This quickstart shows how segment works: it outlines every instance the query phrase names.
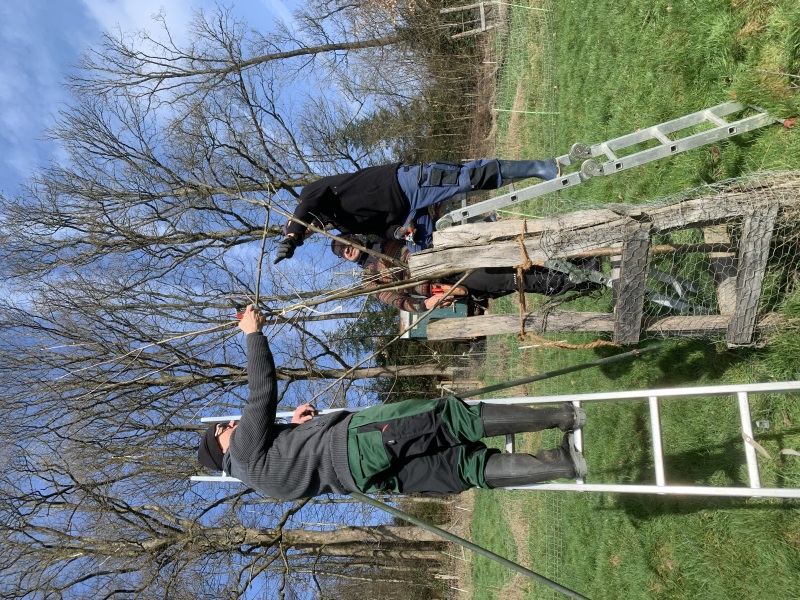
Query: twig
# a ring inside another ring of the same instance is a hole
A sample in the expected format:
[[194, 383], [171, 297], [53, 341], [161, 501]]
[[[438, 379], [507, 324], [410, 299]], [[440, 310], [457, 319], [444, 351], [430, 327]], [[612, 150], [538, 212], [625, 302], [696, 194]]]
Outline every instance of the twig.
[[268, 229], [268, 225], [270, 213], [269, 207], [267, 207], [266, 212], [262, 237], [260, 253], [258, 261], [257, 277], [255, 289], [254, 306], [258, 307], [259, 301], [263, 261], [265, 253], [265, 249]]
[[[363, 364], [382, 352], [392, 344], [399, 339], [409, 330], [414, 327], [417, 323], [412, 323], [379, 349], [368, 356], [349, 369], [336, 380], [320, 392], [314, 395], [310, 402], [312, 402], [328, 391], [333, 387], [344, 380], [350, 374]], [[470, 270], [463, 275], [445, 294], [438, 298], [434, 306], [425, 312], [417, 321], [422, 321], [446, 299], [451, 296], [457, 287], [472, 274], [475, 270]]]

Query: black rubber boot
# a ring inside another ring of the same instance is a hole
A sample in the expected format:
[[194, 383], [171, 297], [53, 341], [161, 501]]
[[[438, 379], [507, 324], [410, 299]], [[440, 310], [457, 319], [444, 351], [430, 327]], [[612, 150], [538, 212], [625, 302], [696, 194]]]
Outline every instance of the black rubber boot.
[[529, 178], [537, 178], [545, 180], [551, 180], [561, 176], [561, 167], [555, 159], [550, 158], [545, 160], [499, 160], [500, 172], [503, 181], [516, 181]]
[[526, 432], [532, 432], [559, 427], [563, 432], [581, 428], [585, 423], [585, 413], [582, 409], [567, 403], [554, 407], [533, 408], [510, 404], [499, 404], [483, 403], [481, 414], [485, 437]]
[[552, 449], [539, 451], [536, 455], [522, 454], [494, 454], [487, 460], [484, 472], [486, 484], [492, 488], [526, 485], [563, 478], [572, 479], [585, 477], [587, 472], [585, 459], [581, 453], [575, 448], [573, 434], [566, 433], [560, 446]]

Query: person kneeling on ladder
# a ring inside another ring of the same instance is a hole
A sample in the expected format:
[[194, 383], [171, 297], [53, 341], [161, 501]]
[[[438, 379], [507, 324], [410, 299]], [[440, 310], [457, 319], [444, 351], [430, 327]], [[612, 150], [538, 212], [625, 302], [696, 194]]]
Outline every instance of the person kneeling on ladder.
[[[248, 306], [238, 326], [246, 336], [249, 397], [240, 420], [208, 427], [198, 448], [199, 463], [213, 470], [220, 470], [269, 496], [288, 500], [312, 497], [325, 493], [376, 492], [454, 494], [473, 487], [490, 488], [530, 484], [560, 478], [585, 477], [585, 460], [574, 446], [572, 431], [585, 423], [585, 411], [570, 404], [535, 409], [513, 405], [479, 404], [470, 406], [454, 396], [437, 400], [413, 400], [367, 408], [358, 412], [339, 411], [316, 417], [316, 410], [307, 403], [296, 408], [291, 424], [276, 424], [278, 397], [276, 371], [267, 339], [262, 332], [265, 322], [260, 312]], [[480, 442], [482, 437], [541, 430], [556, 427], [566, 432], [561, 445], [534, 454], [502, 454]]]

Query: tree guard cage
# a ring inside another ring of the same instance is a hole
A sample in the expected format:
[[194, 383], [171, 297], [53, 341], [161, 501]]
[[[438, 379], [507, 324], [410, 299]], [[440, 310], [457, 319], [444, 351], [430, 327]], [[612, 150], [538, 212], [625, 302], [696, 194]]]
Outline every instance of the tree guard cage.
[[[581, 332], [608, 333], [617, 344], [635, 344], [645, 339], [668, 336], [723, 338], [730, 347], [757, 343], [765, 331], [781, 326], [782, 319], [775, 311], [797, 268], [800, 212], [800, 171], [761, 174], [695, 189], [653, 203], [640, 205], [614, 204], [532, 220], [508, 220], [454, 226], [434, 233], [434, 248], [410, 256], [411, 277], [438, 277], [475, 268], [539, 265], [569, 272], [573, 278], [601, 282], [604, 288], [593, 294], [597, 311], [543, 310], [516, 315], [497, 314], [437, 321], [428, 324], [428, 339], [437, 340], [482, 336], [501, 333], [531, 332]], [[597, 258], [591, 269], [586, 267], [589, 258]]]

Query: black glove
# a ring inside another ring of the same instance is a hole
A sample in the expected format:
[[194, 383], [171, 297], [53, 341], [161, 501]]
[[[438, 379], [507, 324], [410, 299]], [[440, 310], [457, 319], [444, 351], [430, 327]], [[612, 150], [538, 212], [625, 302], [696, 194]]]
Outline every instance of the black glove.
[[294, 237], [290, 236], [286, 236], [277, 246], [276, 257], [273, 264], [276, 264], [282, 260], [290, 258], [294, 255], [294, 251], [298, 244]]

